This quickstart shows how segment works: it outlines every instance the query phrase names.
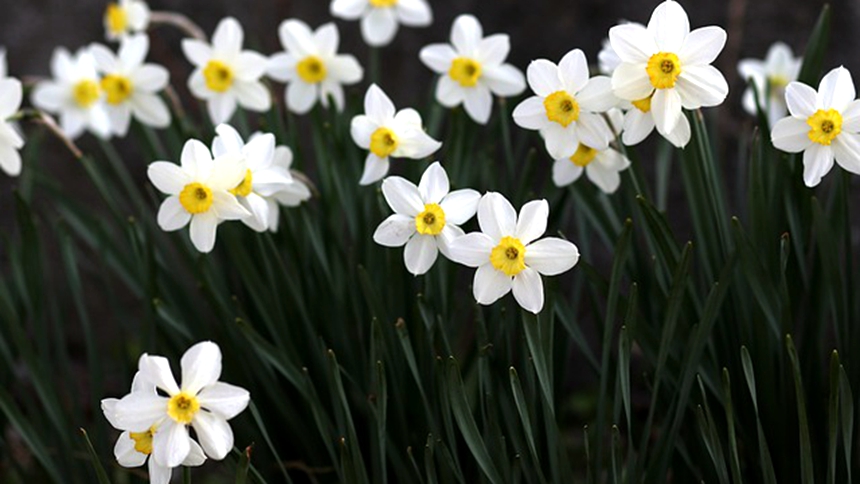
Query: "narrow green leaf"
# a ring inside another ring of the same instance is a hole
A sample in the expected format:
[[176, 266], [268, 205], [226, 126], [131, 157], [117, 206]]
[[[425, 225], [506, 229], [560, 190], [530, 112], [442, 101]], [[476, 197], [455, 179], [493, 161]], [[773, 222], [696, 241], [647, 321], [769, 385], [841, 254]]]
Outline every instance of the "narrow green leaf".
[[542, 468], [535, 442], [533, 429], [530, 414], [526, 400], [522, 390], [520, 380], [515, 368], [511, 367], [509, 371], [511, 387], [517, 409], [524, 431], [531, 456], [538, 474], [538, 478], [541, 483], [545, 483], [546, 481]]
[[804, 53], [802, 65], [797, 80], [811, 86], [816, 86], [821, 72], [824, 58], [827, 53], [827, 47], [829, 43], [830, 36], [831, 10], [829, 5], [825, 4], [823, 7], [814, 27]]
[[87, 433], [82, 427], [80, 431], [85, 442], [85, 445], [98, 480], [99, 484], [110, 484], [107, 474], [97, 454], [94, 449]]
[[237, 467], [235, 483], [238, 484], [246, 484], [248, 481], [248, 476], [251, 463], [251, 456], [252, 446], [248, 446], [241, 454], [239, 462]]
[[751, 359], [748, 351], [746, 347], [742, 345], [741, 352], [742, 366], [746, 382], [753, 402], [753, 406], [756, 417], [758, 438], [759, 456], [760, 463], [762, 470], [764, 484], [776, 484], [775, 472], [759, 414], [758, 403], [754, 371]]
[[836, 460], [839, 425], [839, 384], [840, 366], [838, 352], [834, 349], [831, 354], [830, 369], [830, 387], [828, 411], [828, 457], [827, 480], [828, 484], [835, 484], [836, 476]]
[[786, 335], [785, 340], [791, 362], [793, 372], [798, 412], [800, 451], [801, 482], [804, 484], [814, 484], [814, 469], [805, 398], [799, 361], [796, 350], [790, 335]]
[[839, 377], [841, 423], [844, 453], [848, 478], [847, 483], [851, 484], [852, 480], [852, 469], [853, 461], [852, 454], [854, 416], [855, 418], [853, 396], [845, 369], [840, 364]]
[[731, 389], [731, 382], [729, 373], [727, 368], [723, 368], [722, 374], [724, 405], [728, 430], [728, 439], [730, 454], [730, 459], [729, 461], [734, 483], [742, 483], [738, 445], [735, 427], [735, 423], [734, 410]]

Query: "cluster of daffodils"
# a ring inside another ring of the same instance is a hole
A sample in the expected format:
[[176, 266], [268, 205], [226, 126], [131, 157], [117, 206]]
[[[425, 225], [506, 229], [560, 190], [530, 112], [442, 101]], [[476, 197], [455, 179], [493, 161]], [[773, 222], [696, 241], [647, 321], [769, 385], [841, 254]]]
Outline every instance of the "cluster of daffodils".
[[7, 76], [8, 69], [4, 50], [0, 50], [0, 169], [10, 176], [16, 176], [20, 174], [22, 163], [19, 151], [24, 145], [24, 141], [16, 125], [11, 120], [19, 111], [21, 105], [23, 93], [21, 81]]
[[759, 107], [763, 109], [771, 126], [788, 113], [785, 98], [785, 91], [788, 84], [796, 80], [800, 70], [802, 59], [795, 57], [790, 47], [784, 43], [778, 41], [770, 47], [764, 60], [754, 59], [744, 59], [739, 62], [738, 69], [740, 76], [751, 84], [744, 93], [742, 101], [743, 107], [749, 114], [756, 115]]
[[[209, 341], [196, 344], [187, 350], [181, 360], [182, 381], [179, 385], [174, 378], [169, 361], [164, 357], [145, 354], [140, 357], [130, 393], [120, 399], [110, 398], [102, 400], [103, 413], [111, 425], [122, 432], [113, 450], [120, 465], [129, 468], [139, 467], [147, 463], [151, 484], [169, 484], [173, 468], [180, 466], [200, 466], [208, 458], [222, 461], [233, 447], [233, 433], [228, 421], [243, 411], [249, 405], [250, 397], [248, 390], [219, 381], [222, 365], [221, 349], [214, 343]], [[193, 428], [197, 441], [189, 433], [189, 426]]]
[[103, 21], [107, 38], [114, 41], [122, 39], [129, 35], [145, 32], [149, 26], [150, 20], [150, 10], [146, 2], [139, 0], [120, 0], [113, 3], [109, 3], [105, 11]]

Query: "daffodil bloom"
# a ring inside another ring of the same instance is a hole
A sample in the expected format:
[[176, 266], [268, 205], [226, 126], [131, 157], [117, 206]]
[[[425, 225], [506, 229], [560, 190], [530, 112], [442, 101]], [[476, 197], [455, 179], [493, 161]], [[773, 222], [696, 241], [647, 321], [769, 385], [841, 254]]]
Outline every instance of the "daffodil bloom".
[[625, 100], [643, 105], [640, 111], [650, 113], [660, 134], [679, 147], [685, 146], [689, 140], [670, 136], [683, 117], [682, 108], [690, 110], [718, 105], [724, 101], [728, 93], [728, 85], [722, 74], [711, 64], [723, 49], [726, 39], [726, 32], [721, 28], [714, 26], [705, 27], [690, 31], [689, 18], [681, 5], [672, 0], [666, 0], [655, 9], [646, 28], [636, 24], [618, 25], [609, 30], [611, 46], [622, 61], [613, 72], [612, 83], [616, 96]]
[[143, 32], [148, 28], [150, 17], [150, 10], [146, 2], [139, 0], [117, 0], [119, 1], [109, 3], [104, 14], [104, 25], [107, 39], [113, 41], [121, 39], [128, 35]]
[[[277, 232], [279, 226], [280, 212], [280, 206], [295, 207], [310, 199], [312, 194], [310, 188], [303, 182], [296, 177], [292, 177], [292, 182], [270, 196], [266, 198], [269, 208], [269, 214], [268, 227], [271, 232]], [[294, 159], [292, 151], [288, 146], [277, 146], [275, 149], [274, 162], [274, 166], [290, 171]]]
[[511, 291], [521, 308], [536, 314], [542, 310], [544, 303], [544, 293], [541, 275], [550, 276], [565, 272], [573, 267], [579, 259], [579, 249], [572, 243], [563, 239], [550, 237], [537, 240], [546, 230], [549, 211], [548, 203], [544, 200], [531, 201], [522, 207], [518, 218], [513, 206], [500, 193], [490, 192], [481, 198], [478, 208], [478, 221], [481, 231], [468, 234], [456, 239], [449, 247], [452, 260], [477, 269], [473, 283], [473, 294], [479, 304], [490, 305]]
[[216, 127], [217, 136], [213, 142], [212, 153], [217, 158], [231, 155], [239, 157], [247, 168], [243, 179], [229, 191], [236, 196], [240, 203], [251, 215], [240, 220], [254, 231], [263, 232], [269, 229], [270, 205], [267, 199], [276, 193], [286, 189], [293, 181], [289, 171], [274, 164], [275, 146], [275, 136], [269, 133], [253, 136], [246, 145], [239, 133], [231, 126], [223, 124]]
[[424, 47], [420, 52], [420, 60], [440, 76], [436, 90], [436, 99], [443, 105], [450, 108], [463, 104], [467, 113], [477, 123], [484, 124], [488, 122], [492, 108], [493, 94], [503, 97], [515, 96], [523, 92], [526, 86], [524, 77], [521, 71], [512, 65], [504, 63], [510, 50], [509, 37], [505, 34], [499, 34], [483, 37], [483, 29], [477, 18], [471, 15], [461, 15], [454, 20], [451, 33], [451, 44], [434, 44]]
[[558, 65], [548, 60], [540, 59], [532, 62], [526, 71], [529, 85], [536, 95], [521, 102], [514, 110], [513, 117], [518, 125], [527, 129], [538, 130], [543, 138], [548, 152], [555, 159], [571, 157], [581, 143], [601, 151], [606, 149], [614, 136], [601, 114], [618, 104], [618, 100], [612, 93], [611, 80], [605, 76], [589, 77], [588, 65], [584, 53], [578, 49], [574, 49], [564, 56]]
[[[559, 187], [568, 185], [580, 178], [583, 173], [604, 192], [608, 194], [614, 193], [620, 185], [620, 172], [630, 167], [630, 161], [626, 156], [611, 146], [601, 149], [594, 148], [586, 144], [580, 143], [573, 155], [555, 160], [552, 173], [553, 181]], [[614, 130], [619, 131], [623, 122], [623, 115], [619, 109], [612, 109], [607, 113]]]
[[[147, 464], [150, 484], [169, 484], [172, 474], [172, 468], [158, 463], [152, 455], [154, 435], [158, 432], [158, 425], [154, 425], [144, 432], [131, 432], [126, 430], [121, 433], [114, 447], [114, 455], [120, 465], [126, 468], [135, 468]], [[201, 466], [207, 458], [198, 443], [191, 438], [189, 452], [186, 458], [182, 461], [181, 465], [191, 467]], [[157, 394], [156, 387], [142, 378], [141, 374], [137, 371], [132, 384], [131, 393], [142, 392], [150, 395]], [[119, 424], [115, 423], [116, 405], [120, 399], [109, 398], [101, 400], [101, 408], [108, 421], [116, 428]]]
[[103, 100], [103, 93], [97, 73], [93, 56], [88, 49], [80, 49], [74, 57], [65, 49], [60, 47], [55, 50], [51, 62], [51, 72], [55, 79], [38, 83], [32, 95], [32, 101], [35, 106], [46, 111], [59, 114], [60, 125], [65, 135], [72, 139], [78, 138], [87, 128], [98, 137], [109, 138], [111, 131], [111, 124]]
[[359, 183], [364, 186], [373, 183], [383, 178], [389, 172], [389, 157], [419, 159], [429, 156], [441, 147], [441, 143], [433, 139], [424, 131], [420, 114], [413, 109], [396, 110], [391, 100], [377, 85], [372, 84], [366, 93], [364, 103], [366, 113], [354, 117], [351, 123], [351, 133], [354, 141], [359, 147], [370, 151], [366, 159], [363, 173]]
[[802, 59], [794, 56], [790, 47], [782, 42], [776, 42], [770, 47], [764, 60], [752, 59], [742, 59], [738, 65], [738, 72], [742, 78], [752, 83], [756, 87], [755, 91], [750, 87], [744, 92], [742, 103], [745, 110], [752, 115], [757, 115], [756, 90], [759, 96], [758, 103], [767, 115], [770, 126], [774, 125], [778, 120], [787, 114], [787, 108], [785, 102], [785, 89], [789, 83], [796, 80], [800, 70]]
[[213, 35], [211, 45], [196, 39], [184, 39], [182, 43], [183, 52], [195, 68], [188, 81], [188, 87], [194, 96], [207, 102], [207, 108], [211, 121], [216, 125], [230, 120], [238, 106], [254, 112], [265, 112], [271, 108], [271, 98], [269, 92], [260, 80], [265, 72], [267, 60], [262, 54], [248, 50], [243, 50], [244, 32], [238, 21], [229, 16], [219, 23]]
[[130, 393], [114, 404], [112, 422], [115, 427], [135, 433], [142, 433], [156, 427], [152, 437], [152, 456], [158, 464], [168, 467], [175, 467], [182, 464], [191, 452], [193, 441], [189, 435], [188, 425], [192, 426], [206, 456], [216, 460], [222, 460], [233, 447], [233, 433], [228, 421], [243, 411], [248, 405], [250, 396], [246, 389], [218, 381], [222, 368], [220, 348], [214, 343], [208, 341], [196, 344], [187, 350], [181, 360], [182, 382], [179, 386], [173, 376], [168, 360], [160, 356], [141, 355], [138, 366], [141, 377], [163, 393], [143, 391]]
[[323, 107], [328, 108], [330, 96], [337, 110], [342, 111], [345, 103], [344, 98], [343, 85], [357, 84], [363, 78], [363, 70], [354, 56], [345, 54], [338, 54], [339, 34], [337, 27], [332, 23], [324, 24], [314, 31], [305, 23], [297, 19], [288, 19], [281, 23], [279, 30], [280, 41], [285, 51], [273, 55], [269, 60], [267, 72], [270, 77], [280, 82], [286, 83], [285, 100], [287, 106], [293, 113], [306, 114], [319, 101]]
[[170, 123], [171, 117], [167, 104], [156, 94], [166, 87], [169, 81], [169, 73], [164, 67], [153, 64], [144, 64], [149, 48], [149, 38], [144, 34], [125, 37], [121, 42], [119, 50], [116, 55], [103, 45], [93, 44], [90, 49], [95, 61], [97, 68], [102, 75], [100, 86], [105, 96], [106, 107], [114, 134], [123, 137], [127, 134], [132, 115], [142, 123], [155, 128], [166, 128]]
[[426, 0], [332, 0], [330, 8], [331, 15], [348, 20], [354, 20], [361, 19], [361, 30], [364, 40], [371, 46], [381, 46], [388, 45], [396, 35], [399, 24], [414, 27], [424, 27], [432, 24], [432, 12]]
[[190, 223], [190, 239], [199, 252], [208, 253], [214, 248], [217, 227], [223, 220], [240, 220], [250, 216], [250, 212], [243, 207], [232, 192], [246, 178], [247, 168], [240, 154], [232, 153], [221, 156], [214, 160], [208, 148], [198, 140], [188, 140], [184, 146], [181, 156], [181, 166], [171, 162], [159, 161], [149, 164], [148, 177], [156, 188], [169, 196], [161, 205], [158, 212], [157, 221], [162, 230], [171, 231], [179, 230]]
[[388, 204], [395, 213], [382, 222], [375, 231], [373, 238], [376, 243], [388, 247], [400, 247], [405, 245], [404, 260], [407, 270], [414, 275], [421, 275], [427, 272], [435, 262], [440, 251], [450, 259], [449, 246], [454, 240], [465, 234], [459, 226], [474, 216], [481, 196], [477, 191], [470, 189], [462, 189], [450, 192], [450, 183], [446, 172], [439, 162], [434, 162], [424, 173], [417, 187], [407, 180], [396, 176], [386, 178], [382, 184], [382, 192]]
[[13, 78], [7, 78], [5, 54], [0, 50], [0, 169], [12, 177], [20, 174], [22, 162], [19, 151], [24, 145], [24, 141], [16, 126], [8, 120], [19, 111], [23, 94], [21, 82]]
[[792, 82], [786, 87], [785, 98], [790, 115], [778, 121], [774, 126], [771, 134], [773, 145], [780, 150], [792, 153], [803, 152], [804, 180], [807, 186], [815, 187], [832, 168], [834, 160], [844, 169], [855, 174], [860, 174], [860, 101], [856, 100], [855, 88], [850, 72], [843, 67], [837, 67], [824, 76], [816, 90], [800, 82]]

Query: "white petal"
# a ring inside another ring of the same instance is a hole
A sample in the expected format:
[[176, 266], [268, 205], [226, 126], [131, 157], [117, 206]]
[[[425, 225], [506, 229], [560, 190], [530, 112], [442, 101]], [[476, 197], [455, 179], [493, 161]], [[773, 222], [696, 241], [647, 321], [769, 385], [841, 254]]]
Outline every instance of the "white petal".
[[183, 39], [181, 45], [182, 51], [190, 62], [194, 65], [200, 67], [204, 67], [213, 57], [212, 49], [211, 46], [197, 39]]
[[252, 193], [247, 196], [236, 198], [239, 203], [250, 215], [240, 219], [244, 224], [253, 230], [261, 233], [268, 230], [269, 210], [269, 203], [262, 197], [256, 193]]
[[860, 135], [853, 133], [843, 132], [832, 142], [832, 148], [837, 162], [841, 167], [850, 172], [856, 174], [860, 174]]
[[444, 212], [447, 224], [461, 225], [465, 223], [470, 219], [475, 216], [479, 202], [481, 198], [481, 194], [475, 190], [469, 189], [460, 189], [449, 193], [439, 202], [440, 206]]
[[174, 231], [186, 226], [190, 221], [192, 216], [181, 204], [177, 196], [172, 196], [162, 202], [157, 215], [157, 221], [160, 228], [165, 231]]
[[843, 67], [839, 67], [830, 71], [820, 82], [818, 92], [818, 105], [824, 109], [835, 109], [841, 112], [856, 98], [856, 93], [851, 74], [848, 70]]
[[464, 231], [459, 227], [452, 224], [446, 219], [446, 223], [439, 235], [436, 237], [436, 241], [439, 251], [447, 258], [453, 261], [453, 259], [450, 250], [450, 246], [453, 241], [465, 235]]
[[457, 17], [452, 25], [451, 38], [452, 44], [459, 54], [468, 57], [473, 57], [483, 37], [483, 31], [480, 23], [477, 18], [472, 15], [465, 14]]
[[651, 110], [657, 129], [662, 133], [667, 133], [672, 131], [678, 123], [679, 118], [683, 116], [681, 99], [676, 89], [659, 89], [655, 91], [651, 104]]
[[192, 425], [196, 432], [200, 444], [208, 457], [217, 460], [222, 460], [229, 452], [233, 446], [234, 439], [232, 431], [227, 421], [214, 414], [200, 410], [195, 416]]
[[378, 226], [373, 235], [373, 240], [378, 244], [387, 247], [400, 247], [406, 244], [409, 239], [416, 231], [416, 226], [414, 217], [398, 214], [392, 214]]
[[542, 310], [544, 303], [544, 294], [542, 281], [540, 276], [536, 270], [530, 268], [526, 268], [514, 277], [512, 283], [513, 294], [515, 299], [522, 308], [532, 313], [537, 314]]
[[593, 112], [605, 112], [614, 107], [619, 103], [619, 99], [613, 94], [612, 82], [610, 78], [605, 76], [595, 76], [587, 81], [584, 86], [576, 93], [576, 100], [580, 105], [583, 110]]
[[210, 211], [219, 221], [224, 220], [242, 220], [252, 214], [238, 202], [237, 197], [224, 190], [213, 191], [213, 205]]
[[526, 99], [517, 105], [513, 112], [513, 117], [516, 124], [524, 129], [538, 130], [547, 124], [548, 120], [544, 103], [542, 98], [538, 96], [533, 96]]
[[[168, 484], [172, 476], [172, 468], [158, 464], [154, 458], [150, 458], [148, 464], [149, 478], [150, 484]], [[189, 442], [192, 442], [189, 438]]]
[[519, 239], [522, 244], [527, 245], [545, 233], [547, 227], [547, 223], [549, 212], [549, 206], [547, 200], [535, 200], [524, 204], [520, 211], [515, 232], [515, 237]]
[[317, 28], [313, 35], [314, 41], [320, 53], [324, 56], [334, 56], [337, 52], [339, 41], [339, 32], [336, 25], [332, 22], [329, 22]]
[[462, 103], [466, 94], [466, 89], [462, 87], [459, 83], [450, 78], [448, 75], [440, 76], [435, 92], [435, 96], [438, 102], [444, 106], [450, 108], [454, 107]]
[[153, 452], [151, 457], [155, 459], [158, 464], [168, 467], [175, 467], [180, 465], [186, 458], [190, 450], [190, 438], [187, 428], [182, 424], [176, 422], [171, 419], [167, 419], [158, 428], [153, 437]]
[[271, 56], [267, 62], [266, 70], [266, 74], [273, 79], [277, 81], [286, 83], [294, 81], [298, 76], [296, 68], [298, 59], [293, 53], [281, 52]]
[[304, 114], [310, 111], [317, 99], [317, 89], [315, 85], [306, 83], [300, 80], [295, 80], [289, 84], [286, 90], [286, 104], [291, 111], [298, 114]]
[[369, 13], [361, 19], [361, 30], [364, 40], [371, 46], [377, 47], [387, 45], [392, 41], [398, 30], [398, 24], [396, 14], [394, 8], [372, 8]]
[[239, 105], [248, 110], [256, 112], [265, 112], [269, 110], [271, 106], [271, 97], [267, 88], [260, 82], [254, 82], [236, 81], [233, 86], [234, 92]]
[[133, 468], [142, 466], [145, 462], [147, 458], [147, 454], [139, 452], [134, 448], [135, 444], [128, 431], [124, 431], [118, 438], [114, 447], [114, 455], [120, 465], [127, 468]]
[[0, 147], [0, 168], [8, 175], [14, 177], [20, 174], [22, 166], [21, 156], [15, 148], [10, 147]]
[[365, 115], [372, 121], [379, 125], [385, 124], [394, 118], [396, 112], [396, 108], [390, 98], [386, 95], [384, 91], [375, 84], [372, 84], [368, 89], [365, 95], [364, 102]]
[[248, 406], [250, 399], [250, 395], [248, 391], [243, 388], [233, 385], [221, 382], [217, 382], [206, 386], [197, 394], [201, 407], [228, 421], [240, 413]]
[[394, 6], [399, 20], [403, 25], [418, 27], [429, 26], [432, 22], [432, 13], [429, 6], [425, 0], [399, 0]]
[[634, 108], [625, 115], [622, 137], [622, 142], [628, 146], [633, 146], [644, 140], [655, 128], [653, 118], [650, 113], [644, 113]]
[[116, 403], [114, 415], [114, 422], [118, 428], [135, 432], [143, 432], [149, 430], [151, 426], [155, 424], [166, 416], [167, 404], [167, 399], [157, 395], [140, 392], [128, 394]]
[[678, 78], [675, 86], [681, 100], [682, 106], [687, 109], [692, 110], [702, 107], [709, 107], [721, 104], [728, 94], [728, 85], [722, 74], [715, 67], [708, 65], [700, 66], [687, 66]]
[[661, 133], [668, 141], [678, 148], [682, 148], [686, 146], [690, 140], [691, 132], [690, 124], [686, 116], [682, 114], [679, 119], [675, 129], [668, 133]]
[[32, 103], [37, 107], [52, 112], [58, 112], [65, 104], [69, 95], [66, 89], [62, 87], [58, 84], [51, 81], [45, 81], [37, 84], [31, 96]]
[[109, 49], [105, 46], [100, 44], [94, 43], [89, 46], [89, 50], [95, 61], [97, 69], [102, 73], [109, 73], [119, 71], [119, 63], [116, 55]]
[[398, 111], [394, 117], [394, 122], [401, 125], [419, 129], [423, 129], [423, 123], [420, 114], [415, 109], [407, 108]]
[[821, 180], [832, 168], [834, 160], [834, 154], [830, 147], [814, 143], [804, 151], [803, 159], [804, 169], [804, 181], [808, 187], [815, 187]]
[[434, 44], [423, 47], [419, 53], [420, 60], [428, 67], [435, 72], [439, 74], [447, 73], [451, 66], [453, 61], [458, 55], [456, 51], [448, 44]]
[[579, 261], [579, 252], [577, 247], [571, 242], [557, 238], [549, 237], [534, 242], [526, 247], [525, 258], [526, 265], [534, 269], [543, 275], [552, 276], [560, 274], [569, 270]]
[[188, 173], [175, 163], [158, 161], [150, 164], [147, 169], [147, 176], [156, 188], [163, 193], [170, 195], [178, 195], [186, 185], [192, 181]]
[[367, 0], [333, 0], [330, 6], [330, 12], [332, 16], [338, 17], [347, 20], [358, 20], [364, 12], [368, 5]]
[[553, 182], [560, 187], [565, 186], [577, 180], [581, 175], [584, 169], [571, 162], [569, 158], [556, 159], [553, 165]]
[[667, 0], [656, 7], [649, 21], [647, 28], [654, 38], [659, 49], [666, 52], [679, 52], [683, 44], [684, 40], [690, 31], [689, 20], [686, 13], [679, 3], [671, 0]]
[[466, 93], [464, 100], [464, 106], [465, 110], [474, 121], [482, 125], [488, 123], [492, 108], [493, 97], [490, 91], [487, 87], [478, 84], [473, 88], [469, 89]]
[[122, 64], [127, 68], [137, 67], [142, 65], [149, 51], [149, 37], [144, 34], [136, 34], [125, 38], [121, 43], [118, 53], [118, 57]]
[[584, 88], [589, 79], [589, 72], [588, 65], [585, 54], [579, 49], [574, 49], [566, 54], [559, 63], [558, 68], [560, 77], [569, 92], [576, 92]]
[[298, 58], [302, 58], [310, 55], [314, 55], [318, 54], [316, 46], [313, 39], [313, 33], [305, 22], [297, 19], [287, 19], [280, 24], [278, 32], [280, 41], [287, 52], [294, 55]]
[[577, 123], [573, 123], [566, 127], [564, 127], [557, 123], [548, 123], [540, 132], [544, 139], [546, 150], [553, 159], [566, 158], [572, 156], [576, 151], [580, 141], [578, 137]]
[[498, 241], [503, 237], [512, 235], [516, 232], [517, 216], [515, 210], [508, 200], [502, 194], [495, 192], [489, 192], [483, 196], [478, 205], [478, 220], [481, 230], [492, 238], [494, 242]]
[[360, 149], [369, 149], [370, 145], [371, 137], [375, 131], [379, 128], [379, 124], [375, 122], [367, 115], [357, 115], [352, 120], [350, 129], [353, 140]]
[[491, 252], [495, 245], [494, 241], [487, 235], [479, 232], [474, 232], [462, 236], [450, 242], [448, 249], [451, 260], [469, 267], [479, 267], [489, 263]]
[[490, 305], [511, 291], [512, 285], [511, 277], [506, 275], [502, 272], [497, 270], [488, 262], [478, 268], [475, 274], [473, 282], [473, 293], [476, 300], [479, 304], [486, 305]]
[[196, 467], [200, 466], [205, 462], [206, 458], [205, 454], [199, 444], [192, 439], [190, 441], [190, 450], [188, 455], [182, 463], [183, 466], [192, 467]]
[[522, 72], [517, 68], [509, 64], [503, 64], [499, 66], [485, 66], [481, 80], [487, 85], [492, 92], [501, 97], [509, 97], [521, 94], [526, 89], [526, 81]]
[[169, 362], [165, 357], [143, 354], [139, 359], [138, 364], [138, 368], [142, 378], [150, 382], [158, 388], [166, 392], [171, 396], [179, 392], [179, 386], [177, 385], [171, 370]]
[[426, 169], [421, 178], [418, 187], [421, 196], [425, 204], [438, 204], [442, 199], [450, 191], [450, 183], [446, 172], [439, 162], [434, 162]]
[[129, 101], [134, 116], [142, 123], [152, 127], [162, 129], [168, 127], [171, 121], [170, 111], [165, 102], [156, 95], [142, 92], [134, 95]]
[[483, 65], [497, 66], [503, 63], [507, 57], [510, 50], [510, 43], [509, 36], [505, 34], [496, 34], [485, 37], [481, 40], [478, 46], [478, 61]]
[[[602, 151], [608, 147], [608, 143], [616, 137], [607, 123], [604, 117], [598, 114], [586, 113], [581, 113], [580, 119], [577, 123], [577, 134], [580, 141], [587, 146]], [[572, 152], [569, 156], [574, 154]]]
[[385, 179], [382, 184], [382, 192], [387, 202], [394, 212], [400, 214], [412, 217], [416, 216], [424, 210], [424, 203], [417, 187], [409, 181], [401, 177], [393, 176]]
[[555, 92], [566, 89], [560, 75], [558, 67], [549, 60], [539, 59], [530, 63], [527, 69], [527, 77], [530, 88], [539, 96], [546, 97]]
[[715, 26], [709, 26], [694, 30], [687, 36], [682, 49], [678, 53], [679, 59], [683, 66], [705, 64], [711, 64], [717, 57], [725, 46], [727, 36], [726, 31], [719, 27]]
[[231, 17], [229, 17], [220, 21], [213, 35], [212, 39], [213, 51], [222, 56], [227, 56], [231, 58], [238, 56], [242, 48], [244, 34], [241, 26], [237, 20]]
[[328, 66], [331, 78], [342, 84], [349, 85], [360, 82], [363, 76], [363, 69], [355, 57], [351, 55], [336, 55], [328, 61]]
[[609, 37], [611, 46], [623, 63], [646, 63], [652, 54], [656, 53], [659, 50], [653, 37], [643, 25], [639, 24], [629, 23], [612, 27], [609, 31]]
[[236, 79], [246, 81], [256, 81], [263, 76], [267, 68], [268, 60], [266, 57], [256, 52], [247, 50], [241, 52], [234, 61], [232, 66], [234, 70]]
[[432, 266], [435, 262], [438, 256], [437, 244], [434, 236], [417, 234], [407, 242], [404, 252], [404, 260], [407, 270], [412, 274], [417, 276], [425, 274]]
[[614, 93], [617, 97], [631, 101], [641, 100], [649, 96], [654, 90], [646, 71], [646, 64], [638, 64], [622, 63], [614, 71], [612, 77], [612, 85]]
[[841, 114], [843, 119], [843, 126], [842, 124], [843, 131], [854, 133], [860, 132], [860, 100], [856, 101], [852, 101]]
[[[586, 167], [586, 173], [588, 178], [605, 193], [610, 194], [615, 192], [620, 185], [620, 176], [618, 170], [605, 166], [596, 160]], [[616, 153], [611, 149], [604, 152], [605, 156], [611, 156], [610, 153]]]
[[809, 137], [810, 126], [805, 121], [792, 117], [787, 117], [778, 121], [772, 128], [771, 139], [773, 144], [776, 148], [786, 152], [797, 153], [806, 149], [813, 143]]
[[372, 184], [378, 181], [387, 175], [390, 168], [390, 163], [389, 158], [381, 158], [370, 152], [366, 158], [362, 175], [359, 181], [359, 185], [364, 186]]
[[217, 226], [219, 222], [217, 215], [210, 211], [205, 213], [192, 216], [190, 227], [190, 237], [193, 244], [198, 251], [202, 253], [207, 253], [212, 251], [216, 240]]
[[181, 360], [182, 378], [182, 390], [192, 394], [196, 394], [203, 388], [216, 382], [220, 376], [222, 365], [222, 357], [220, 349], [217, 344], [210, 341], [205, 341], [196, 344], [187, 350], [183, 355]]
[[148, 64], [135, 70], [130, 76], [132, 83], [136, 89], [142, 90], [148, 92], [156, 92], [165, 88], [169, 82], [169, 72], [163, 67], [158, 65]]
[[234, 94], [228, 91], [214, 96], [207, 101], [207, 107], [210, 118], [213, 124], [219, 124], [228, 122], [232, 117], [236, 110], [237, 104]]
[[410, 128], [398, 133], [399, 137], [399, 144], [396, 150], [392, 153], [391, 157], [402, 157], [414, 159], [421, 159], [426, 157], [437, 151], [441, 147], [441, 143], [430, 137], [421, 127], [417, 128]]
[[785, 97], [786, 103], [790, 113], [794, 116], [800, 117], [805, 119], [813, 115], [817, 110], [819, 106], [818, 101], [818, 94], [813, 88], [799, 82], [790, 82], [786, 88]]

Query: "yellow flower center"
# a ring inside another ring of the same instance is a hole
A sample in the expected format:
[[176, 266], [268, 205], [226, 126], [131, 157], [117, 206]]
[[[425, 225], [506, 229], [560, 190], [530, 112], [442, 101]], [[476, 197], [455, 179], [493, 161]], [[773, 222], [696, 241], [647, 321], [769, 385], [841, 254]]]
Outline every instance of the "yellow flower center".
[[203, 69], [203, 75], [207, 86], [210, 90], [223, 93], [230, 89], [234, 81], [234, 74], [232, 69], [223, 62], [211, 59]]
[[565, 91], [557, 91], [544, 98], [544, 105], [548, 119], [561, 125], [567, 127], [569, 124], [578, 120], [580, 112], [580, 108], [577, 102], [570, 94]]
[[233, 194], [239, 196], [245, 197], [249, 195], [252, 191], [252, 187], [253, 175], [250, 169], [248, 169], [242, 181], [234, 188], [228, 191]]
[[585, 167], [591, 163], [599, 152], [599, 151], [595, 149], [580, 143], [575, 153], [570, 157], [570, 161], [577, 166], [581, 167]]
[[830, 145], [833, 140], [841, 133], [842, 129], [843, 119], [840, 113], [834, 109], [819, 110], [807, 119], [807, 123], [811, 128], [808, 134], [810, 140], [821, 145]]
[[110, 32], [115, 35], [123, 33], [127, 30], [128, 24], [127, 11], [114, 2], [108, 5], [105, 14], [105, 22]]
[[443, 229], [446, 223], [445, 214], [443, 210], [438, 204], [433, 203], [431, 204], [425, 204], [424, 211], [419, 214], [415, 217], [415, 223], [417, 232], [424, 235], [438, 235]]
[[88, 79], [77, 82], [73, 88], [73, 97], [77, 104], [82, 108], [88, 108], [98, 101], [101, 95], [101, 91], [99, 85], [95, 80]]
[[152, 445], [154, 433], [156, 432], [156, 426], [152, 426], [147, 431], [138, 433], [132, 432], [129, 433], [130, 438], [134, 441], [134, 448], [136, 451], [149, 456], [152, 452]]
[[654, 88], [660, 89], [673, 88], [678, 77], [681, 73], [681, 68], [679, 59], [676, 54], [661, 52], [652, 55], [647, 64], [646, 71]]
[[477, 83], [482, 74], [482, 65], [473, 59], [462, 57], [458, 57], [453, 60], [449, 71], [449, 75], [453, 80], [458, 82], [462, 87], [474, 87]]
[[192, 214], [198, 214], [206, 212], [209, 210], [213, 202], [212, 192], [210, 188], [200, 183], [195, 182], [186, 185], [180, 193], [179, 198], [181, 204], [185, 210]]
[[321, 82], [327, 78], [327, 69], [325, 63], [319, 57], [311, 55], [298, 62], [296, 68], [299, 76], [304, 82], [312, 84]]
[[384, 8], [385, 7], [391, 7], [398, 3], [398, 0], [370, 0], [370, 4], [374, 7], [380, 8], [380, 7]]
[[133, 84], [129, 78], [121, 75], [110, 74], [101, 79], [101, 89], [105, 91], [108, 103], [112, 105], [119, 105], [126, 101], [131, 95], [133, 91]]
[[171, 397], [168, 403], [168, 408], [167, 412], [170, 417], [178, 423], [187, 424], [191, 423], [195, 415], [200, 409], [200, 404], [196, 396], [191, 395], [185, 392], [181, 392]]
[[652, 95], [642, 99], [634, 101], [632, 101], [633, 106], [642, 112], [646, 113], [650, 112], [651, 108], [651, 102], [653, 95]]
[[493, 267], [509, 276], [515, 276], [526, 268], [524, 260], [525, 252], [525, 247], [516, 237], [505, 236], [496, 247], [492, 249], [490, 256], [490, 261]]
[[396, 135], [390, 129], [383, 127], [379, 127], [371, 136], [370, 151], [377, 156], [381, 158], [385, 158], [391, 155], [397, 148], [399, 144], [399, 141]]

